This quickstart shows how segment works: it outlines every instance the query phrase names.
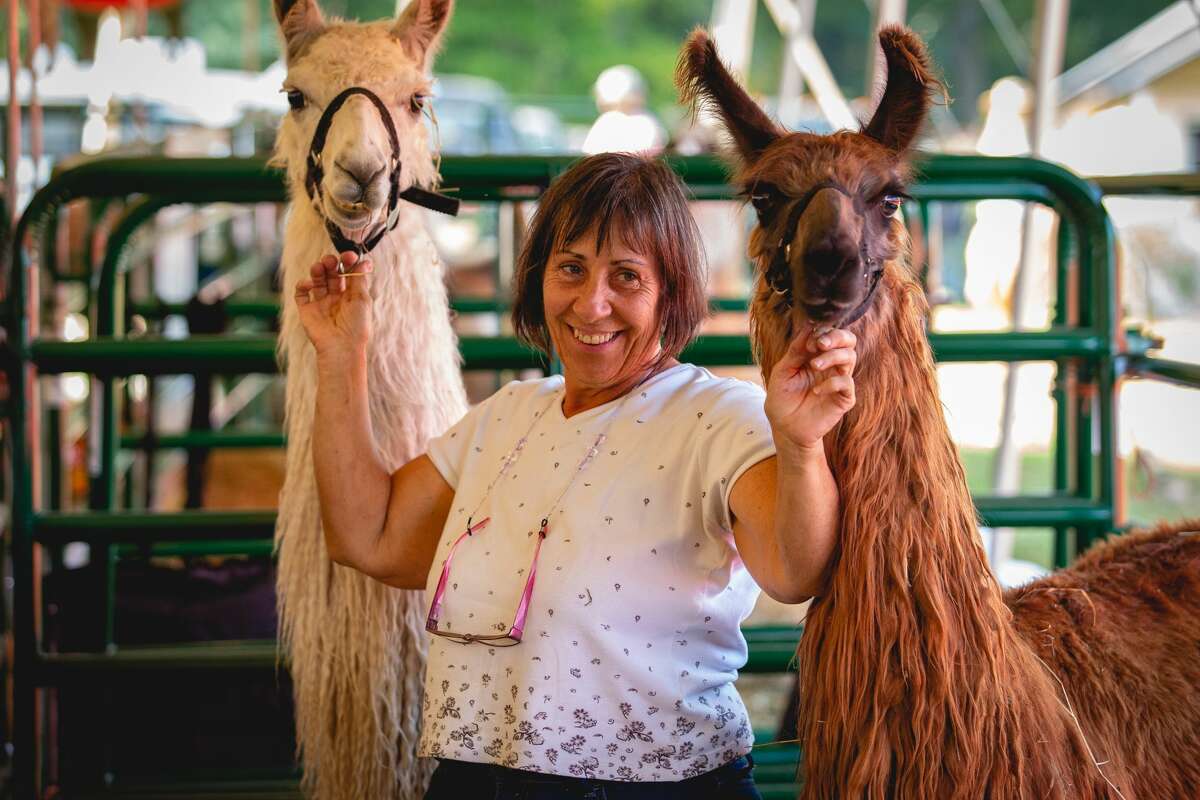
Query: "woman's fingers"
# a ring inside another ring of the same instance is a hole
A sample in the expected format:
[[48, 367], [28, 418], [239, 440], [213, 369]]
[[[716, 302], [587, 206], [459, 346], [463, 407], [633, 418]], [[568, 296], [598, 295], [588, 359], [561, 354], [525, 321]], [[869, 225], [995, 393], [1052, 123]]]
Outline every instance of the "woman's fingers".
[[331, 255], [325, 255], [312, 264], [310, 268], [310, 276], [315, 279], [323, 277], [326, 271], [329, 267], [336, 266], [337, 261], [335, 256]]
[[308, 279], [298, 282], [295, 291], [295, 300], [300, 305], [305, 305], [311, 302], [310, 293], [313, 289], [313, 283], [311, 279]]
[[814, 386], [813, 395], [826, 396], [833, 396], [844, 410], [851, 408], [855, 403], [855, 387], [853, 378], [847, 375], [835, 374]]
[[848, 348], [840, 348], [829, 350], [812, 359], [811, 365], [814, 370], [824, 370], [836, 367], [838, 374], [847, 375], [852, 374], [857, 358], [856, 350]]
[[806, 326], [794, 336], [776, 366], [775, 370], [781, 370], [784, 375], [790, 376], [802, 368], [809, 357], [807, 351], [808, 343], [811, 338], [811, 328]]
[[332, 265], [336, 265], [336, 261], [333, 256], [328, 255], [311, 264], [308, 281], [311, 285], [312, 299], [319, 302], [326, 297], [331, 287], [331, 282], [329, 278], [329, 270]]

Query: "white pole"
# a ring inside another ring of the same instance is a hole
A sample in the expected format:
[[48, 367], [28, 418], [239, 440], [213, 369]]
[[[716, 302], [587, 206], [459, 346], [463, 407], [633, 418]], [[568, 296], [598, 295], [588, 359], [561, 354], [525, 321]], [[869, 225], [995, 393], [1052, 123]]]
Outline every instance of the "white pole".
[[793, 0], [793, 5], [798, 13], [798, 24], [796, 30], [785, 36], [785, 50], [778, 92], [779, 101], [778, 114], [780, 121], [791, 128], [796, 126], [800, 112], [800, 103], [804, 88], [804, 78], [799, 65], [795, 59], [791, 57], [790, 51], [799, 35], [813, 35], [816, 0]]
[[722, 57], [731, 68], [745, 80], [748, 76], [753, 48], [753, 39], [755, 16], [757, 5], [756, 0], [715, 0], [712, 15], [710, 28], [714, 39]]
[[864, 97], [873, 98], [876, 87], [880, 86], [885, 77], [885, 65], [878, 42], [877, 34], [882, 27], [893, 24], [900, 24], [905, 21], [907, 0], [876, 0], [873, 15], [873, 22], [867, 47], [867, 58]]
[[782, 0], [764, 0], [765, 5], [777, 27], [788, 41], [787, 56], [796, 62], [822, 113], [835, 129], [858, 129], [860, 123], [852, 112], [817, 44], [811, 33], [803, 30], [800, 10]]
[[[1053, 123], [1057, 101], [1054, 90], [1056, 79], [1062, 67], [1069, 7], [1069, 0], [1038, 0], [1036, 8], [1035, 44], [1032, 75], [1035, 100], [1028, 131], [1031, 155], [1037, 156], [1041, 154], [1046, 132]], [[1022, 365], [1012, 363], [1007, 370], [1001, 416], [999, 441], [994, 463], [993, 490], [1001, 496], [1019, 493], [1021, 475], [1020, 454], [1014, 439], [1017, 398], [1021, 395]], [[1033, 224], [1034, 204], [1026, 203], [1023, 214], [1020, 254], [1014, 280], [1012, 307], [1013, 330], [1020, 330], [1028, 326], [1025, 319], [1030, 310], [1032, 288], [1031, 263], [1035, 246]], [[1015, 534], [1011, 529], [997, 529], [993, 538], [991, 557], [994, 570], [1010, 558]]]

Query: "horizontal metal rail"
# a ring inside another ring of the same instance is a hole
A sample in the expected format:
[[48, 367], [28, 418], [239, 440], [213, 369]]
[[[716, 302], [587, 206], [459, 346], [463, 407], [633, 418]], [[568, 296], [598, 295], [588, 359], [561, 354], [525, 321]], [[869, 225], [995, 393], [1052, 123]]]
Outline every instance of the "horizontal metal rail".
[[[283, 670], [275, 640], [242, 640], [238, 641], [219, 641], [165, 645], [120, 647], [114, 646], [105, 652], [83, 653], [58, 653], [38, 652], [36, 660], [39, 685], [47, 686], [96, 680], [139, 680], [137, 673], [149, 670], [182, 672]], [[741, 673], [770, 673], [787, 672], [794, 668], [794, 658], [802, 633], [800, 626], [748, 626], [743, 629], [750, 655]]]
[[[250, 318], [264, 320], [275, 320], [280, 314], [280, 304], [274, 299], [257, 300], [235, 300], [226, 302], [223, 307], [230, 318]], [[507, 313], [511, 310], [511, 303], [490, 298], [450, 298], [450, 309], [458, 314]], [[186, 314], [187, 306], [183, 303], [151, 302], [135, 302], [130, 305], [131, 313], [150, 319], [161, 319], [171, 315], [181, 316]], [[714, 312], [743, 312], [748, 310], [750, 304], [748, 299], [740, 297], [709, 297], [709, 309]]]
[[1127, 376], [1157, 379], [1184, 387], [1200, 389], [1200, 364], [1140, 355], [1129, 358], [1125, 365], [1125, 372]]
[[[224, 336], [194, 336], [183, 340], [146, 337], [136, 339], [100, 338], [75, 342], [40, 340], [33, 342], [26, 356], [42, 374], [86, 372], [104, 376], [179, 374], [205, 370], [231, 374], [276, 372], [275, 337], [270, 335]], [[929, 339], [937, 361], [1000, 361], [1009, 362], [1104, 357], [1110, 353], [1106, 338], [1085, 330], [1054, 330], [1038, 332], [930, 334]], [[460, 345], [465, 370], [546, 368], [544, 357], [510, 337], [461, 336]], [[714, 334], [701, 336], [681, 354], [684, 360], [701, 365], [749, 365], [754, 362], [748, 337], [740, 334]]]
[[[63, 544], [76, 541], [149, 545], [164, 542], [243, 540], [270, 540], [274, 532], [275, 510], [256, 511], [189, 511], [167, 512], [135, 511], [41, 512], [34, 513], [32, 535], [35, 540], [47, 544]], [[982, 523], [993, 527], [1043, 527], [1108, 524], [1112, 521], [1111, 511], [1101, 504], [1073, 496], [978, 496], [974, 501]]]
[[1200, 196], [1200, 173], [1164, 173], [1154, 174], [1119, 176], [1098, 176], [1091, 179], [1105, 196]]
[[120, 440], [120, 446], [125, 449], [163, 450], [168, 449], [213, 448], [267, 448], [282, 447], [286, 444], [284, 435], [278, 431], [237, 431], [225, 429], [221, 430], [197, 430], [174, 434], [156, 434], [136, 433], [123, 435]]
[[74, 791], [71, 796], [80, 800], [160, 800], [166, 798], [173, 800], [304, 800], [297, 779], [254, 780], [164, 782], [142, 781], [128, 783], [120, 780], [108, 787], [86, 791]]

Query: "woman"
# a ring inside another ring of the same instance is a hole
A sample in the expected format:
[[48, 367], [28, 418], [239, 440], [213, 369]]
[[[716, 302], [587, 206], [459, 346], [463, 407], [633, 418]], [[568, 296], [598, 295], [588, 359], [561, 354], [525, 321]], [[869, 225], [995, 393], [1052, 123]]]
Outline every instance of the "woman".
[[683, 188], [662, 162], [625, 154], [602, 154], [575, 163], [544, 195], [515, 274], [514, 327], [521, 339], [561, 358], [563, 375], [510, 384], [476, 407], [414, 460], [389, 476], [375, 458], [368, 417], [365, 357], [370, 330], [369, 276], [344, 278], [333, 256], [313, 266], [311, 278], [296, 289], [301, 319], [318, 353], [319, 381], [313, 449], [327, 544], [333, 559], [396, 587], [427, 590], [431, 603], [421, 751], [440, 760], [427, 797], [759, 797], [750, 778], [752, 731], [733, 682], [747, 655], [739, 624], [753, 607], [759, 586], [776, 600], [795, 604], [819, 592], [837, 535], [838, 494], [823, 452], [822, 437], [854, 403], [855, 337], [846, 331], [799, 335], [763, 390], [676, 360], [705, 315], [702, 258]]

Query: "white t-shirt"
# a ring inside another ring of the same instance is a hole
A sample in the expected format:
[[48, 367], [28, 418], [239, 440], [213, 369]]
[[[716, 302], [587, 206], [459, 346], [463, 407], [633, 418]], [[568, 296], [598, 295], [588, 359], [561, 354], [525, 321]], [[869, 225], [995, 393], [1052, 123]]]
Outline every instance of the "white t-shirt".
[[581, 471], [553, 516], [541, 552], [522, 642], [509, 648], [430, 637], [420, 754], [571, 776], [630, 781], [675, 781], [706, 772], [748, 752], [754, 740], [746, 710], [733, 684], [748, 655], [739, 624], [751, 612], [759, 591], [736, 552], [729, 513], [729, 492], [743, 471], [775, 453], [759, 387], [683, 363], [654, 376], [628, 396], [565, 419], [561, 409], [562, 376], [508, 384], [429, 445], [428, 456], [456, 492], [426, 588], [431, 601], [446, 555], [515, 444], [542, 411], [520, 455], [472, 521], [491, 517], [487, 528], [461, 543], [453, 559], [439, 624], [443, 629], [474, 634], [504, 633], [512, 624], [529, 569], [539, 524], [597, 437], [608, 430], [599, 454]]

